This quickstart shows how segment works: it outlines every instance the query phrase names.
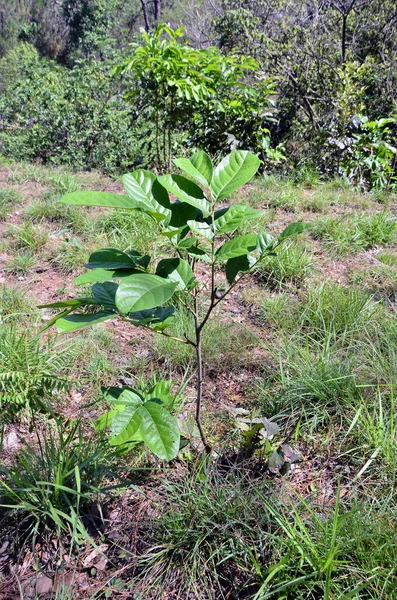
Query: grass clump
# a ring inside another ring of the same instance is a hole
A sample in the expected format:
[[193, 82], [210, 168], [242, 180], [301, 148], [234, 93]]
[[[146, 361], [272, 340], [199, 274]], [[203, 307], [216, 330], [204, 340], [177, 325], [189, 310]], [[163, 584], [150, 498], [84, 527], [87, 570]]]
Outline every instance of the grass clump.
[[349, 288], [330, 282], [326, 282], [318, 286], [311, 286], [308, 291], [303, 295], [296, 321], [293, 326], [297, 326], [313, 339], [324, 341], [328, 340], [337, 341], [339, 345], [343, 345], [349, 340], [359, 337], [362, 330], [368, 322], [378, 317], [381, 311], [380, 307], [371, 300], [370, 296], [366, 293], [354, 288]]
[[289, 331], [294, 322], [297, 299], [293, 299], [289, 294], [281, 292], [280, 293], [276, 293], [263, 299], [260, 307], [261, 309], [261, 315], [266, 325], [271, 327], [280, 331], [284, 329]]
[[25, 407], [34, 412], [46, 409], [47, 401], [51, 396], [54, 401], [53, 392], [68, 390], [71, 386], [68, 377], [70, 370], [70, 365], [73, 354], [71, 344], [66, 345], [52, 338], [43, 341], [34, 329], [19, 331], [15, 323], [3, 324], [0, 329], [0, 404], [3, 422], [11, 420]]
[[89, 252], [86, 247], [82, 245], [80, 241], [76, 238], [71, 238], [67, 241], [63, 241], [52, 248], [49, 257], [50, 262], [55, 269], [64, 274], [71, 274], [82, 268], [84, 264], [88, 261]]
[[16, 190], [12, 188], [4, 188], [0, 190], [0, 221], [5, 220], [8, 215], [11, 211], [15, 204], [21, 201], [22, 197], [20, 193]]
[[[252, 597], [257, 589], [257, 568], [264, 563], [269, 555], [268, 516], [253, 486], [245, 484], [243, 474], [233, 472], [228, 475], [220, 475], [214, 467], [208, 472], [198, 471], [178, 482], [166, 484], [164, 496], [156, 508], [161, 517], [154, 521], [146, 550], [138, 559], [139, 566], [144, 569], [145, 581], [153, 598], [159, 599], [171, 594], [183, 598], [203, 598], [226, 597], [231, 598]], [[264, 484], [255, 482], [260, 488]]]
[[270, 289], [281, 289], [286, 286], [291, 285], [300, 286], [313, 271], [314, 265], [312, 253], [299, 241], [293, 240], [279, 247], [276, 251], [276, 255], [269, 258], [258, 266], [256, 273]]
[[89, 436], [79, 420], [63, 423], [57, 421], [45, 424], [40, 430], [36, 429], [36, 439], [33, 443], [35, 452], [28, 446], [18, 453], [15, 465], [10, 468], [2, 467], [0, 470], [2, 477], [0, 481], [0, 506], [4, 515], [3, 522], [13, 516], [23, 519], [25, 539], [47, 530], [62, 533], [68, 533], [75, 542], [84, 538], [88, 541], [88, 535], [81, 520], [89, 502], [98, 494], [98, 487], [103, 479], [105, 472], [110, 476], [111, 470], [105, 462], [109, 450], [107, 445], [96, 436]]
[[51, 192], [44, 195], [44, 197], [32, 203], [25, 209], [24, 214], [25, 218], [34, 223], [41, 223], [44, 221], [59, 224], [60, 228], [65, 229], [77, 234], [86, 234], [92, 233], [93, 226], [92, 221], [86, 213], [78, 207], [73, 207], [59, 203], [60, 195]]
[[361, 289], [366, 288], [371, 295], [378, 299], [384, 299], [392, 304], [395, 302], [397, 285], [397, 268], [383, 264], [367, 266], [352, 268], [348, 274], [349, 282]]
[[25, 275], [33, 271], [37, 264], [35, 256], [29, 251], [23, 250], [18, 250], [11, 258], [7, 259], [4, 266], [4, 270], [9, 273], [15, 275]]
[[[125, 250], [140, 248], [140, 252], [151, 254], [156, 253], [157, 246], [161, 246], [162, 240], [159, 240], [158, 232], [152, 221], [142, 214], [135, 211], [124, 211], [120, 210], [107, 213], [96, 217], [93, 224], [93, 235], [105, 235], [108, 243], [112, 247], [119, 247]], [[154, 256], [151, 260], [155, 260]]]
[[265, 509], [278, 527], [276, 534], [271, 536], [272, 550], [271, 566], [262, 575], [263, 582], [253, 600], [262, 600], [280, 598], [293, 598], [297, 600], [310, 600], [338, 598], [363, 598], [376, 599], [391, 596], [396, 588], [396, 562], [397, 554], [395, 544], [397, 533], [394, 527], [387, 533], [395, 518], [395, 509], [376, 501], [366, 504], [359, 500], [349, 504], [341, 502], [338, 489], [334, 506], [318, 506], [305, 501], [295, 494], [291, 498], [277, 504], [269, 500], [261, 490], [259, 493]]
[[[159, 516], [151, 521], [150, 534], [145, 536], [144, 547], [137, 559], [138, 568], [143, 570], [145, 591], [155, 600], [166, 597], [193, 598], [220, 598], [262, 600], [280, 598], [311, 600], [350, 597], [380, 598], [384, 594], [393, 594], [396, 583], [397, 533], [394, 526], [395, 507], [375, 500], [364, 505], [360, 500], [342, 502], [339, 489], [335, 490], [335, 503], [319, 505], [315, 500], [305, 501], [294, 490], [270, 490], [262, 480], [251, 479], [249, 473], [234, 469], [220, 474], [215, 463], [206, 472], [200, 471], [164, 486], [165, 495], [156, 502], [155, 513]], [[132, 580], [140, 585], [142, 574]]]
[[311, 430], [328, 423], [334, 416], [343, 418], [354, 402], [359, 396], [359, 390], [353, 364], [343, 353], [338, 353], [328, 350], [313, 352], [307, 347], [294, 345], [293, 347], [284, 347], [283, 364], [279, 373], [274, 374], [279, 386], [278, 392], [264, 388], [262, 394], [263, 409], [265, 414], [272, 416], [283, 414], [294, 415], [295, 419], [301, 418], [310, 425]]
[[379, 253], [376, 255], [377, 260], [386, 265], [392, 267], [397, 267], [397, 252], [388, 251], [384, 251]]
[[49, 237], [47, 229], [42, 225], [35, 225], [30, 222], [26, 222], [21, 226], [17, 226], [13, 225], [7, 232], [7, 236], [11, 238], [13, 247], [18, 250], [21, 249], [28, 250], [32, 252], [39, 252], [47, 244]]
[[288, 179], [283, 179], [273, 175], [267, 175], [260, 178], [256, 178], [254, 184], [249, 189], [248, 197], [241, 198], [243, 203], [248, 203], [252, 206], [257, 207], [266, 207], [272, 209], [280, 208], [290, 212], [295, 212], [299, 205], [303, 197], [303, 193], [301, 189], [295, 185], [293, 181]]
[[373, 301], [368, 293], [352, 287], [345, 287], [330, 281], [317, 285], [312, 284], [307, 291], [301, 292], [300, 296], [291, 298], [288, 294], [277, 294], [263, 300], [262, 308], [266, 321], [281, 332], [283, 330], [290, 340], [292, 334], [298, 342], [304, 342], [308, 339], [324, 347], [331, 344], [335, 344], [339, 347], [344, 347], [353, 340], [360, 338], [361, 334], [370, 322], [381, 320], [384, 313], [382, 306]]
[[315, 221], [311, 230], [314, 237], [323, 240], [327, 248], [337, 254], [352, 253], [369, 249], [378, 246], [386, 245], [396, 240], [396, 219], [389, 213], [384, 211], [370, 215], [357, 215], [353, 217], [343, 217], [339, 219], [331, 218], [322, 218]]
[[80, 179], [71, 173], [66, 171], [58, 173], [51, 177], [49, 182], [56, 192], [63, 195], [64, 194], [71, 193], [77, 191], [82, 188], [82, 183]]
[[35, 300], [28, 295], [26, 289], [16, 285], [2, 284], [0, 287], [0, 323], [12, 321], [23, 322], [27, 320], [31, 321], [38, 317]]

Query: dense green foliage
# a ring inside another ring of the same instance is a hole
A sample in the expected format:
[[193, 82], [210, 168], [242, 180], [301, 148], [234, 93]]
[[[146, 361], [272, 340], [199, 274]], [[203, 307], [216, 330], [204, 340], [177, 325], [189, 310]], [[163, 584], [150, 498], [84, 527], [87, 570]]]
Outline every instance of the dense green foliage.
[[100, 62], [80, 62], [72, 69], [66, 70], [49, 61], [42, 59], [38, 61], [28, 61], [25, 68], [25, 76], [9, 87], [0, 99], [0, 111], [3, 125], [2, 150], [5, 155], [69, 165], [79, 168], [98, 168], [108, 171], [124, 169], [141, 160], [140, 139], [141, 132], [134, 126], [136, 119], [133, 107], [124, 101], [120, 92], [120, 86], [109, 74], [110, 66]]
[[[396, 136], [397, 67], [396, 60], [397, 38], [394, 2], [374, 0], [312, 0], [307, 4], [293, 0], [271, 1], [231, 0], [193, 2], [93, 0], [19, 2], [13, 6], [1, 5], [0, 51], [4, 56], [0, 61], [0, 107], [3, 153], [12, 158], [31, 158], [79, 167], [95, 167], [119, 173], [134, 165], [169, 167], [171, 155], [187, 147], [201, 147], [213, 155], [243, 147], [258, 153], [267, 169], [282, 165], [284, 169], [315, 169], [323, 178], [337, 174], [365, 189], [395, 187], [396, 151], [393, 142]], [[146, 26], [143, 35], [137, 33], [140, 24]], [[173, 26], [158, 25], [167, 18]]]
[[135, 44], [133, 57], [115, 71], [128, 76], [129, 87], [127, 97], [147, 120], [155, 122], [156, 161], [159, 168], [164, 162], [170, 169], [173, 144], [177, 141], [189, 147], [197, 146], [213, 154], [227, 151], [229, 147], [249, 149], [265, 157], [269, 131], [266, 125], [273, 119], [273, 109], [269, 97], [274, 91], [274, 86], [270, 81], [259, 76], [259, 66], [254, 60], [224, 55], [215, 47], [199, 50], [181, 42], [183, 34], [181, 29], [175, 31], [161, 24], [152, 35], [144, 33], [144, 45]]

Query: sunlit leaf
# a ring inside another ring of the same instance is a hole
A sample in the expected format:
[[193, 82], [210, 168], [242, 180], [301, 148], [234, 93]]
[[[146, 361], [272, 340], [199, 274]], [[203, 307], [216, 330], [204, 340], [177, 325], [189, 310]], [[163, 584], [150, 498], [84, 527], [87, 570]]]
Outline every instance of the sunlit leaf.
[[73, 205], [92, 206], [96, 206], [116, 208], [134, 209], [135, 205], [128, 196], [121, 195], [107, 192], [95, 191], [78, 191], [76, 192], [72, 192], [63, 196], [60, 200], [61, 203]]
[[226, 260], [247, 254], [256, 248], [257, 234], [248, 234], [246, 235], [240, 236], [226, 242], [219, 248], [216, 254], [218, 258], [222, 260]]
[[258, 169], [260, 162], [257, 156], [249, 151], [237, 150], [225, 157], [216, 167], [214, 171], [211, 183], [211, 189], [214, 199], [219, 201], [225, 198], [241, 187], [251, 179]]
[[131, 173], [126, 174], [122, 178], [123, 183], [127, 193], [136, 208], [141, 210], [150, 215], [158, 221], [164, 220], [167, 224], [170, 220], [172, 215], [170, 201], [166, 189], [158, 183], [157, 178], [154, 174], [149, 171], [143, 169], [139, 169]]
[[177, 287], [179, 290], [183, 290], [191, 286], [195, 279], [192, 269], [187, 261], [179, 258], [174, 258], [170, 259], [164, 259], [159, 262], [155, 273], [161, 277], [166, 278], [177, 283]]
[[68, 315], [57, 320], [55, 325], [59, 333], [68, 333], [85, 327], [94, 325], [116, 317], [116, 313], [104, 311], [101, 311], [93, 314], [76, 314]]
[[297, 223], [292, 223], [288, 225], [278, 237], [278, 241], [281, 241], [287, 238], [301, 233], [310, 227], [310, 224], [309, 224], [302, 222], [295, 222]]
[[119, 311], [123, 314], [127, 314], [136, 311], [146, 310], [160, 306], [170, 299], [174, 292], [177, 284], [173, 282], [169, 282], [156, 275], [148, 274], [136, 274], [121, 281], [116, 294], [116, 305]]
[[75, 278], [74, 283], [76, 286], [86, 284], [105, 281], [122, 279], [130, 276], [134, 274], [138, 274], [142, 272], [141, 270], [133, 269], [129, 270], [125, 269], [115, 270], [97, 269], [93, 269]]
[[222, 211], [218, 218], [215, 214], [215, 219], [214, 223], [215, 231], [218, 234], [226, 233], [235, 229], [245, 220], [257, 217], [264, 211], [253, 209], [249, 206], [241, 205], [230, 206], [226, 211]]
[[203, 192], [199, 186], [193, 182], [182, 176], [169, 174], [158, 177], [158, 179], [162, 186], [163, 186], [180, 200], [189, 204], [192, 206], [201, 210], [206, 217], [211, 212], [211, 206], [209, 202], [205, 197]]
[[212, 228], [208, 223], [204, 222], [199, 222], [192, 220], [190, 220], [186, 223], [189, 227], [195, 234], [200, 235], [211, 241], [213, 240], [214, 234]]
[[138, 409], [139, 428], [139, 432], [144, 442], [155, 455], [164, 460], [172, 460], [177, 454], [179, 450], [180, 440], [180, 433], [177, 420], [164, 406], [152, 400], [150, 400]]
[[149, 257], [143, 257], [139, 254], [134, 255], [133, 253], [130, 254], [117, 249], [110, 248], [106, 248], [94, 252], [90, 255], [88, 263], [84, 266], [88, 269], [95, 269], [99, 268], [104, 269], [131, 269], [135, 268], [137, 264], [141, 264], [143, 259]]
[[174, 164], [183, 171], [194, 179], [201, 185], [208, 187], [211, 182], [213, 171], [213, 167], [211, 159], [203, 150], [197, 152], [189, 159], [185, 158], [175, 159]]

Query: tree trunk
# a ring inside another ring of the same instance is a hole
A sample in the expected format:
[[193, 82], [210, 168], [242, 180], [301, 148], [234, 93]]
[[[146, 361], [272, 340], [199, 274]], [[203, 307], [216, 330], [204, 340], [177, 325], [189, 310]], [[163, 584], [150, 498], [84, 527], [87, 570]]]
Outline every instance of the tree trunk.
[[342, 31], [341, 50], [341, 54], [342, 64], [344, 65], [346, 61], [346, 37], [347, 23], [347, 19], [348, 15], [343, 13], [342, 18]]
[[154, 0], [154, 17], [156, 24], [158, 24], [161, 14], [161, 0]]
[[150, 31], [150, 25], [148, 15], [146, 0], [141, 0], [143, 14], [145, 26], [146, 33]]

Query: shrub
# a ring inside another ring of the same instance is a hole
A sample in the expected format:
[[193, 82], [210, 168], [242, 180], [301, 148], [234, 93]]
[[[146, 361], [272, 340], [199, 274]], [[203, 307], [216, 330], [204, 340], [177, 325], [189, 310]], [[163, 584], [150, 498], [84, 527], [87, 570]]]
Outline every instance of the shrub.
[[[108, 65], [98, 62], [80, 62], [71, 70], [64, 69], [51, 62], [42, 59], [27, 68], [25, 77], [9, 87], [0, 98], [2, 152], [7, 157], [19, 160], [39, 160], [45, 163], [64, 164], [86, 169], [99, 168], [108, 172], [127, 169], [146, 158], [140, 139], [145, 133], [135, 127], [136, 116], [135, 107], [122, 100], [122, 90], [116, 80], [110, 77]], [[65, 191], [65, 177], [59, 179], [57, 186]]]

